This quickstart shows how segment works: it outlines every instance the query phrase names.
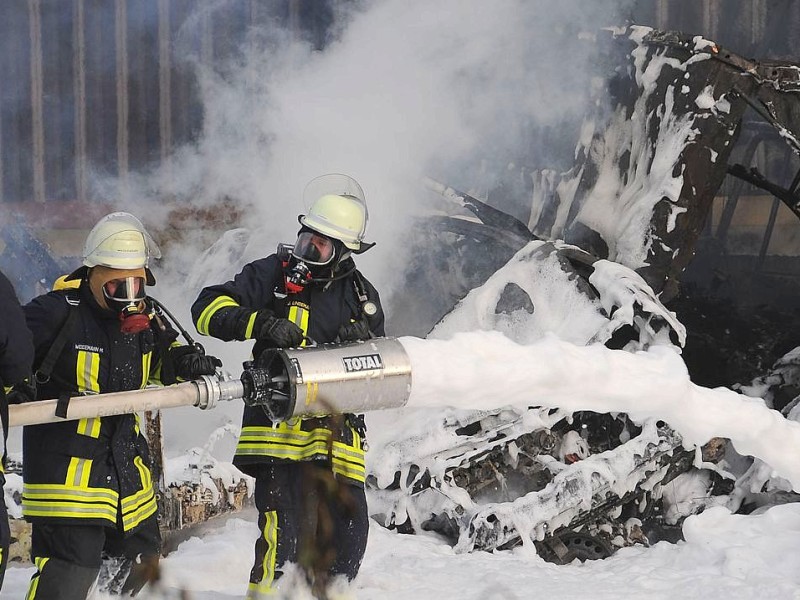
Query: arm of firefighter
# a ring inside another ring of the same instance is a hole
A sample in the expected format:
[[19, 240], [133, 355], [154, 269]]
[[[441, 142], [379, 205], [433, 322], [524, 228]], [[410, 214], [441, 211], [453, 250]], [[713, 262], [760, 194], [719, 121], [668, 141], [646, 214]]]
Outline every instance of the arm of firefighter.
[[276, 276], [280, 274], [279, 266], [273, 256], [247, 264], [234, 279], [223, 284], [207, 287], [202, 290], [191, 308], [192, 318], [198, 333], [228, 341], [253, 339], [257, 334], [255, 326], [258, 310], [262, 308], [271, 308], [275, 299], [273, 292]]
[[162, 360], [161, 383], [165, 385], [194, 380], [204, 375], [214, 375], [217, 368], [222, 366], [222, 362], [217, 357], [205, 354], [200, 348], [190, 345], [183, 345], [175, 343], [166, 351], [166, 357]]
[[0, 310], [3, 316], [0, 320], [0, 380], [9, 385], [22, 381], [31, 375], [34, 355], [33, 337], [26, 324], [25, 316], [17, 298], [13, 287], [9, 280], [0, 273]]

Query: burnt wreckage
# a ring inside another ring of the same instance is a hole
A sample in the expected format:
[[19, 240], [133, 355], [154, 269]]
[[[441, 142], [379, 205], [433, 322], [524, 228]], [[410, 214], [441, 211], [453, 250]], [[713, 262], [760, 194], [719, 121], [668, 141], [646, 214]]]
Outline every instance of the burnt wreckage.
[[[617, 106], [602, 128], [591, 124], [578, 147], [576, 165], [565, 174], [543, 171], [527, 175], [533, 200], [528, 224], [468, 194], [429, 179], [427, 186], [463, 210], [426, 219], [419, 229], [420, 246], [437, 251], [420, 252], [408, 283], [424, 289], [431, 303], [432, 336], [445, 335], [471, 323], [500, 330], [519, 342], [532, 341], [547, 331], [576, 343], [597, 343], [633, 351], [655, 344], [680, 344], [693, 381], [708, 386], [745, 384], [755, 378], [756, 392], [789, 417], [797, 419], [800, 367], [797, 351], [786, 353], [800, 343], [800, 320], [791, 300], [800, 292], [800, 256], [767, 252], [780, 230], [799, 236], [800, 66], [786, 62], [747, 60], [701, 37], [634, 27], [618, 36], [631, 65], [610, 87]], [[663, 422], [634, 423], [623, 414], [567, 413], [533, 406], [526, 410], [510, 408], [488, 412], [448, 410], [434, 429], [400, 438], [372, 451], [373, 473], [369, 479], [374, 517], [384, 525], [405, 532], [432, 530], [449, 537], [460, 551], [504, 549], [531, 538], [541, 556], [556, 562], [609, 556], [617, 547], [679, 536], [681, 518], [714, 503], [745, 511], [757, 503], [796, 501], [799, 496], [770, 482], [769, 469], [748, 458], [738, 457], [738, 473], [724, 440], [713, 440], [701, 449], [685, 449], [679, 435]], [[736, 229], [735, 212], [755, 195], [744, 190], [761, 190], [763, 221], [743, 232]], [[675, 494], [690, 476], [702, 486], [686, 506]], [[451, 273], [449, 289], [436, 284], [440, 272]], [[751, 250], [730, 251], [738, 235]], [[480, 302], [468, 291], [481, 286]]]

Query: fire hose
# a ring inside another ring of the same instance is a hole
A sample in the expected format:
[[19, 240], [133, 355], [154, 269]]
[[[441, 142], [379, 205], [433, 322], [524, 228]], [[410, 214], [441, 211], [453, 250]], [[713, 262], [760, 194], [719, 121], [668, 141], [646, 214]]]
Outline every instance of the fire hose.
[[411, 367], [409, 358], [401, 343], [395, 338], [374, 338], [367, 341], [338, 344], [324, 344], [306, 348], [268, 349], [254, 361], [246, 363], [240, 379], [227, 379], [221, 376], [204, 376], [199, 379], [170, 386], [112, 393], [85, 395], [70, 398], [63, 418], [55, 413], [60, 400], [46, 400], [9, 406], [10, 426], [20, 426], [108, 416], [183, 406], [194, 406], [204, 409], [213, 408], [221, 401], [242, 399], [246, 405], [261, 407], [273, 421], [284, 421], [294, 417], [363, 412], [369, 410], [403, 407], [407, 403], [411, 389]]

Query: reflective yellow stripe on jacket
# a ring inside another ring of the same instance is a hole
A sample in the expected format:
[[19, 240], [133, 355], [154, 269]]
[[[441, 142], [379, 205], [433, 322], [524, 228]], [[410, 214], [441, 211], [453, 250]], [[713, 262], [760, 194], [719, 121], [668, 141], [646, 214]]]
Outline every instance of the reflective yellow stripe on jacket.
[[[310, 314], [308, 305], [300, 302], [294, 302], [288, 306], [288, 314], [287, 319], [297, 325], [302, 330], [304, 335], [308, 335], [309, 315]], [[304, 339], [301, 345], [305, 346], [306, 342]]]
[[87, 392], [94, 393], [100, 393], [98, 379], [100, 358], [100, 354], [96, 352], [88, 352], [82, 350], [78, 352], [78, 359], [76, 365], [76, 379], [78, 387], [78, 392], [83, 393]]
[[157, 511], [157, 504], [153, 486], [152, 477], [150, 471], [144, 463], [141, 457], [137, 456], [133, 461], [140, 474], [142, 485], [142, 489], [133, 495], [123, 498], [122, 503], [122, 513], [123, 527], [125, 531], [131, 530]]
[[[63, 484], [53, 483], [38, 484], [24, 483], [22, 500], [23, 516], [30, 517], [92, 519], [102, 519], [116, 525], [118, 509], [121, 510], [124, 531], [131, 530], [157, 511], [157, 506], [151, 473], [140, 456], [134, 457], [134, 465], [138, 471], [141, 484], [140, 490], [120, 500], [118, 491], [107, 488], [90, 486], [93, 459], [71, 456]], [[100, 353], [79, 350], [76, 366], [76, 380], [80, 392], [96, 393], [100, 390], [98, 381], [100, 360]], [[75, 433], [91, 438], [99, 438], [102, 426], [102, 418], [85, 418], [77, 421]], [[146, 385], [152, 354], [148, 353], [142, 356], [143, 377], [142, 388]], [[138, 415], [135, 415], [135, 433], [139, 434]]]
[[117, 507], [119, 500], [117, 492], [110, 489], [82, 487], [66, 484], [35, 484], [23, 483], [23, 515], [27, 517], [47, 517], [104, 519], [116, 524]]
[[359, 436], [351, 427], [354, 443], [350, 445], [332, 439], [332, 432], [324, 428], [316, 428], [310, 431], [301, 430], [302, 420], [292, 424], [282, 422], [273, 427], [261, 426], [249, 426], [243, 427], [236, 450], [236, 456], [251, 457], [255, 456], [286, 460], [300, 461], [331, 458], [334, 473], [362, 483], [366, 480], [365, 455]]
[[201, 313], [197, 321], [196, 326], [198, 332], [204, 335], [209, 335], [209, 323], [214, 314], [219, 310], [226, 307], [238, 307], [239, 305], [231, 296], [219, 296], [212, 301]]

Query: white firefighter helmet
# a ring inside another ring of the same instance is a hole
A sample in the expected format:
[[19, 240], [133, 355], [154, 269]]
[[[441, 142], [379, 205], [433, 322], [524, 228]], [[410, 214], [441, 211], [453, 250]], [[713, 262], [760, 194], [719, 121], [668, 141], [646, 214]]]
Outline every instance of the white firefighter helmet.
[[331, 238], [339, 240], [348, 248], [357, 253], [365, 251], [374, 245], [364, 242], [364, 238], [368, 221], [368, 212], [363, 190], [359, 184], [349, 176], [341, 174], [328, 174], [316, 178], [307, 185], [304, 194], [304, 204], [309, 207], [307, 214], [298, 216], [300, 223], [305, 226]]
[[160, 250], [139, 219], [127, 212], [116, 212], [105, 216], [92, 228], [85, 241], [83, 253], [83, 267], [70, 274], [67, 279], [83, 278], [87, 268], [102, 266], [114, 269], [128, 270], [144, 268], [147, 272], [147, 283], [152, 286], [155, 281], [148, 267], [151, 258], [161, 258]]

